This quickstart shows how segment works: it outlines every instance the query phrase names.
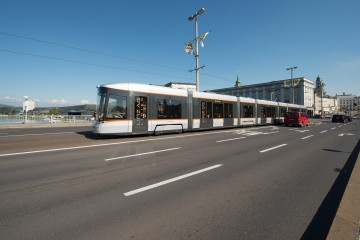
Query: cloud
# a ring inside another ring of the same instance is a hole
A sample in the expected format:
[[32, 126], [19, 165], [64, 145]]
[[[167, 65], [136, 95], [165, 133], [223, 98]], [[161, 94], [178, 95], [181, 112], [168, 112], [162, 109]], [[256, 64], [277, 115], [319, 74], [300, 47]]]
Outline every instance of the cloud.
[[[35, 107], [53, 107], [72, 106], [77, 105], [92, 104], [96, 104], [86, 99], [78, 100], [76, 101], [64, 99], [49, 99], [45, 100], [35, 99], [30, 98], [29, 100], [35, 101]], [[5, 97], [0, 97], [0, 104], [12, 105], [17, 107], [22, 105], [24, 98], [13, 97], [9, 96], [3, 96]]]
[[12, 97], [8, 96], [4, 96], [6, 97], [2, 97], [1, 99], [8, 102], [21, 102], [24, 100], [21, 98]]
[[80, 103], [83, 104], [89, 104], [91, 102], [88, 100], [81, 100]]
[[68, 103], [68, 101], [64, 99], [59, 99], [61, 100], [57, 99], [52, 99], [50, 100], [45, 100], [46, 103], [55, 104], [64, 104]]

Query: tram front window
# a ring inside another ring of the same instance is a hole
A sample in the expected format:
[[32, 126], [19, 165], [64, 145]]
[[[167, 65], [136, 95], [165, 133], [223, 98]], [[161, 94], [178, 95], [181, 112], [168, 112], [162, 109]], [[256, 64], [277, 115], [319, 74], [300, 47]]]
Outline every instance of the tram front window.
[[95, 119], [96, 118], [96, 116], [99, 121], [103, 121], [104, 119], [104, 112], [106, 96], [105, 94], [99, 92], [97, 99], [97, 106]]
[[106, 113], [106, 119], [126, 119], [127, 117], [127, 102], [126, 97], [122, 96], [113, 95], [109, 95], [109, 96]]

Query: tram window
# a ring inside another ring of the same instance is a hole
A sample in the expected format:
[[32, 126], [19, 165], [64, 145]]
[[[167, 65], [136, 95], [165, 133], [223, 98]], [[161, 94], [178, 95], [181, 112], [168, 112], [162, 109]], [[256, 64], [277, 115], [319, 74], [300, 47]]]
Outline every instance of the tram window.
[[233, 116], [233, 104], [229, 103], [225, 103], [224, 105], [225, 109], [224, 108], [225, 112], [225, 118], [232, 118]]
[[126, 119], [127, 117], [126, 112], [127, 114], [127, 102], [126, 97], [122, 96], [112, 95], [110, 95], [108, 101], [107, 107], [107, 111], [106, 118], [109, 119]]
[[106, 98], [106, 94], [101, 92], [100, 93], [100, 88], [99, 91], [97, 99], [97, 107], [96, 114], [95, 118], [96, 117], [96, 115], [101, 122], [104, 118], [105, 102]]
[[247, 118], [252, 118], [254, 115], [254, 107], [250, 105], [243, 105], [242, 117]]
[[177, 118], [181, 118], [181, 101], [168, 99], [158, 99], [157, 102], [157, 118], [160, 119], [166, 119]]
[[266, 117], [266, 108], [263, 106], [259, 106], [258, 112], [259, 110], [258, 114], [259, 112], [259, 117], [264, 118]]
[[272, 117], [276, 117], [276, 107], [271, 107], [271, 111]]
[[223, 118], [223, 104], [221, 103], [214, 103], [214, 116], [212, 117], [217, 118]]
[[284, 117], [286, 113], [286, 108], [282, 107], [280, 109], [280, 116]]
[[270, 107], [266, 107], [266, 117], [272, 117], [272, 108]]

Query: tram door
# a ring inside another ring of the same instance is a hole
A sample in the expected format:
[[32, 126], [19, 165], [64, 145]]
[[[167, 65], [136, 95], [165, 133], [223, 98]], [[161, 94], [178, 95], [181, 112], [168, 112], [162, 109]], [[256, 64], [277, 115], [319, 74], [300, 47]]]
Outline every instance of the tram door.
[[133, 133], [147, 133], [148, 131], [148, 105], [148, 98], [144, 96], [135, 96], [135, 104], [134, 102], [135, 108], [133, 122]]
[[266, 118], [267, 114], [266, 112], [267, 108], [266, 107], [261, 105], [260, 108], [260, 114], [259, 114], [261, 119], [260, 122], [261, 125], [266, 124]]
[[212, 106], [212, 102], [206, 101], [201, 101], [201, 115], [200, 124], [200, 128], [209, 128], [213, 127], [213, 119]]

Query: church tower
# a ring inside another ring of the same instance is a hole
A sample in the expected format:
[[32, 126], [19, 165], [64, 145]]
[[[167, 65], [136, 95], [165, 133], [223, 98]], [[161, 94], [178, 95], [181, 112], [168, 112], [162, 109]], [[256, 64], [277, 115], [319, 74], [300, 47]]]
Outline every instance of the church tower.
[[239, 73], [237, 73], [237, 79], [234, 86], [237, 88], [241, 87], [241, 83], [239, 75]]
[[324, 82], [320, 76], [318, 76], [316, 80], [316, 86], [315, 91], [319, 97], [323, 96], [327, 93], [324, 92], [324, 86], [325, 86]]

